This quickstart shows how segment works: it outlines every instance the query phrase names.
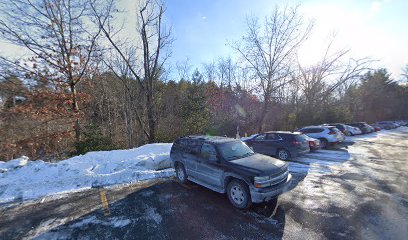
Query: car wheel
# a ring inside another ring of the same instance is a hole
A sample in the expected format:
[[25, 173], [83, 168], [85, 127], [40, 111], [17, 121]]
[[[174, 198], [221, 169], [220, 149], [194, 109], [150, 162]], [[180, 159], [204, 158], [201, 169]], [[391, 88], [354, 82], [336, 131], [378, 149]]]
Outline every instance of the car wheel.
[[187, 181], [187, 175], [184, 167], [183, 164], [179, 163], [176, 166], [176, 174], [177, 180], [181, 183], [186, 183]]
[[321, 141], [321, 147], [322, 149], [326, 149], [328, 145], [328, 141], [326, 139], [322, 138], [318, 139]]
[[283, 149], [279, 149], [277, 153], [277, 157], [281, 160], [288, 160], [290, 158], [290, 154], [287, 150]]
[[233, 206], [240, 209], [245, 209], [249, 207], [250, 206], [252, 202], [251, 202], [249, 190], [247, 184], [239, 180], [233, 180], [228, 184], [227, 189], [227, 194], [230, 201]]

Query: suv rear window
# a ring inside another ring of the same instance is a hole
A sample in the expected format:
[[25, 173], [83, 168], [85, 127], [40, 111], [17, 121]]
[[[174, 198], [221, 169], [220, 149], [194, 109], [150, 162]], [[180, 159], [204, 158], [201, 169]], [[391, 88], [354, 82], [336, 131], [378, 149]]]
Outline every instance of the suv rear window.
[[323, 128], [307, 128], [305, 129], [301, 129], [300, 132], [305, 133], [318, 133], [323, 131]]

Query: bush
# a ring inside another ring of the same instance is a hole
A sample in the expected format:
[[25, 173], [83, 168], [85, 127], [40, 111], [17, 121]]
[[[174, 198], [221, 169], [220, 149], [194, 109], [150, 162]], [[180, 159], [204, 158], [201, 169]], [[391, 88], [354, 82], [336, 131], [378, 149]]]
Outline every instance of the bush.
[[76, 150], [76, 154], [84, 154], [91, 151], [106, 151], [116, 149], [116, 148], [111, 139], [108, 137], [103, 136], [101, 129], [96, 125], [91, 124], [85, 127], [85, 131], [83, 133], [83, 138], [81, 141], [75, 142], [74, 146]]

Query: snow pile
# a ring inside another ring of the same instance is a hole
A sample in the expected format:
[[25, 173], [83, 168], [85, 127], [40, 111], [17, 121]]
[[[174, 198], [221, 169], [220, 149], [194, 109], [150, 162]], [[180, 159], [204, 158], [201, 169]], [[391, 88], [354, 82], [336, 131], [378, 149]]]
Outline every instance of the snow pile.
[[26, 156], [6, 162], [0, 162], [0, 203], [8, 202], [18, 200], [34, 199], [45, 196], [60, 193], [86, 188], [133, 182], [163, 177], [170, 177], [174, 175], [174, 170], [170, 168], [171, 164], [169, 155], [172, 144], [170, 143], [147, 144], [138, 148], [127, 150], [122, 150], [91, 152], [84, 155], [78, 156], [56, 163], [50, 163], [40, 160], [34, 161], [30, 161]]

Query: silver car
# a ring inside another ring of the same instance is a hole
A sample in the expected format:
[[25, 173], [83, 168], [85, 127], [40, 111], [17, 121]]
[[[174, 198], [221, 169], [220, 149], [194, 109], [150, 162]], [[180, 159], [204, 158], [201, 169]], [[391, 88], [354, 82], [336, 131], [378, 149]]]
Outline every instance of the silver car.
[[313, 138], [319, 139], [321, 144], [321, 148], [327, 148], [327, 146], [336, 144], [344, 141], [345, 139], [344, 133], [343, 135], [340, 130], [333, 126], [310, 126], [306, 127], [303, 127], [297, 131], [301, 132], [306, 135]]

